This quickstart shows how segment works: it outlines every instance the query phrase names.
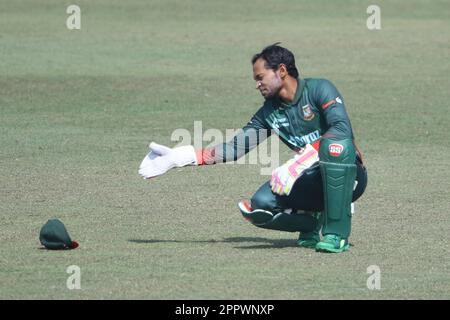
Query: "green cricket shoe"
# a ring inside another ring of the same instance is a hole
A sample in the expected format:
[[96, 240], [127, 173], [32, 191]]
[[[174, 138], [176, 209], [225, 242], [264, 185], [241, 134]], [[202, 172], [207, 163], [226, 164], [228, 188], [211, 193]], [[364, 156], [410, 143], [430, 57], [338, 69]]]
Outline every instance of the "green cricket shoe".
[[320, 240], [320, 236], [318, 231], [312, 231], [310, 232], [300, 233], [299, 240], [298, 238], [297, 244], [298, 246], [306, 248], [315, 248], [317, 244]]
[[318, 220], [315, 229], [309, 232], [301, 232], [298, 239], [297, 244], [298, 246], [306, 248], [310, 248], [314, 249], [319, 241], [320, 241], [320, 231], [323, 225], [324, 219], [324, 214], [320, 212], [309, 213]]
[[323, 239], [317, 243], [316, 247], [316, 251], [323, 252], [339, 253], [350, 250], [349, 249], [349, 244], [348, 239], [342, 238], [340, 236], [332, 234], [326, 234]]

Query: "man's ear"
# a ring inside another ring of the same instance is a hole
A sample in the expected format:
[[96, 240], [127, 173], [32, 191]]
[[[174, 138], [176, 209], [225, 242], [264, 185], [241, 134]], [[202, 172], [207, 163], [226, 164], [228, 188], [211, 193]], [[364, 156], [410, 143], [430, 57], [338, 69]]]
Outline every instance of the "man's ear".
[[284, 64], [280, 64], [278, 68], [278, 71], [281, 79], [284, 79], [288, 74], [286, 66]]

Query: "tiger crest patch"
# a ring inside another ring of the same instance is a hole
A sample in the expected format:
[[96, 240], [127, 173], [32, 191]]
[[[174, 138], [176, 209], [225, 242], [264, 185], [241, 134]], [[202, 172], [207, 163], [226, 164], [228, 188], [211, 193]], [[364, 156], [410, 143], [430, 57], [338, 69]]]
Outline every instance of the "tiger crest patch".
[[310, 104], [306, 104], [308, 105], [302, 106], [302, 109], [305, 122], [306, 121], [311, 121], [315, 116], [315, 115], [311, 108]]

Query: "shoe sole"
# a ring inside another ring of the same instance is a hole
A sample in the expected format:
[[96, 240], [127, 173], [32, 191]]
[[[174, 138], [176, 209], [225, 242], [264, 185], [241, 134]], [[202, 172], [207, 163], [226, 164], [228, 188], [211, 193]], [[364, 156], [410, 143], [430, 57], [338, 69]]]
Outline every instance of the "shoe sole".
[[317, 243], [318, 242], [312, 243], [303, 243], [297, 242], [297, 244], [299, 247], [306, 248], [314, 249], [316, 247]]
[[349, 246], [348, 244], [341, 248], [337, 249], [331, 248], [317, 248], [316, 246], [316, 250], [317, 252], [330, 253], [341, 253], [349, 250]]

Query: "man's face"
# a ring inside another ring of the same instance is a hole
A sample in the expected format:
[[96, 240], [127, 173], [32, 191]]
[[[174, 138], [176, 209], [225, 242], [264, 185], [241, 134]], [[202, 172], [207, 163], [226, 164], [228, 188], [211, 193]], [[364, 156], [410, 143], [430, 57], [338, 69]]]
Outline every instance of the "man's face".
[[279, 73], [279, 70], [275, 71], [271, 69], [265, 69], [265, 59], [260, 58], [255, 61], [253, 68], [253, 75], [256, 82], [256, 90], [257, 88], [265, 99], [269, 99], [277, 96], [282, 86], [282, 80]]

